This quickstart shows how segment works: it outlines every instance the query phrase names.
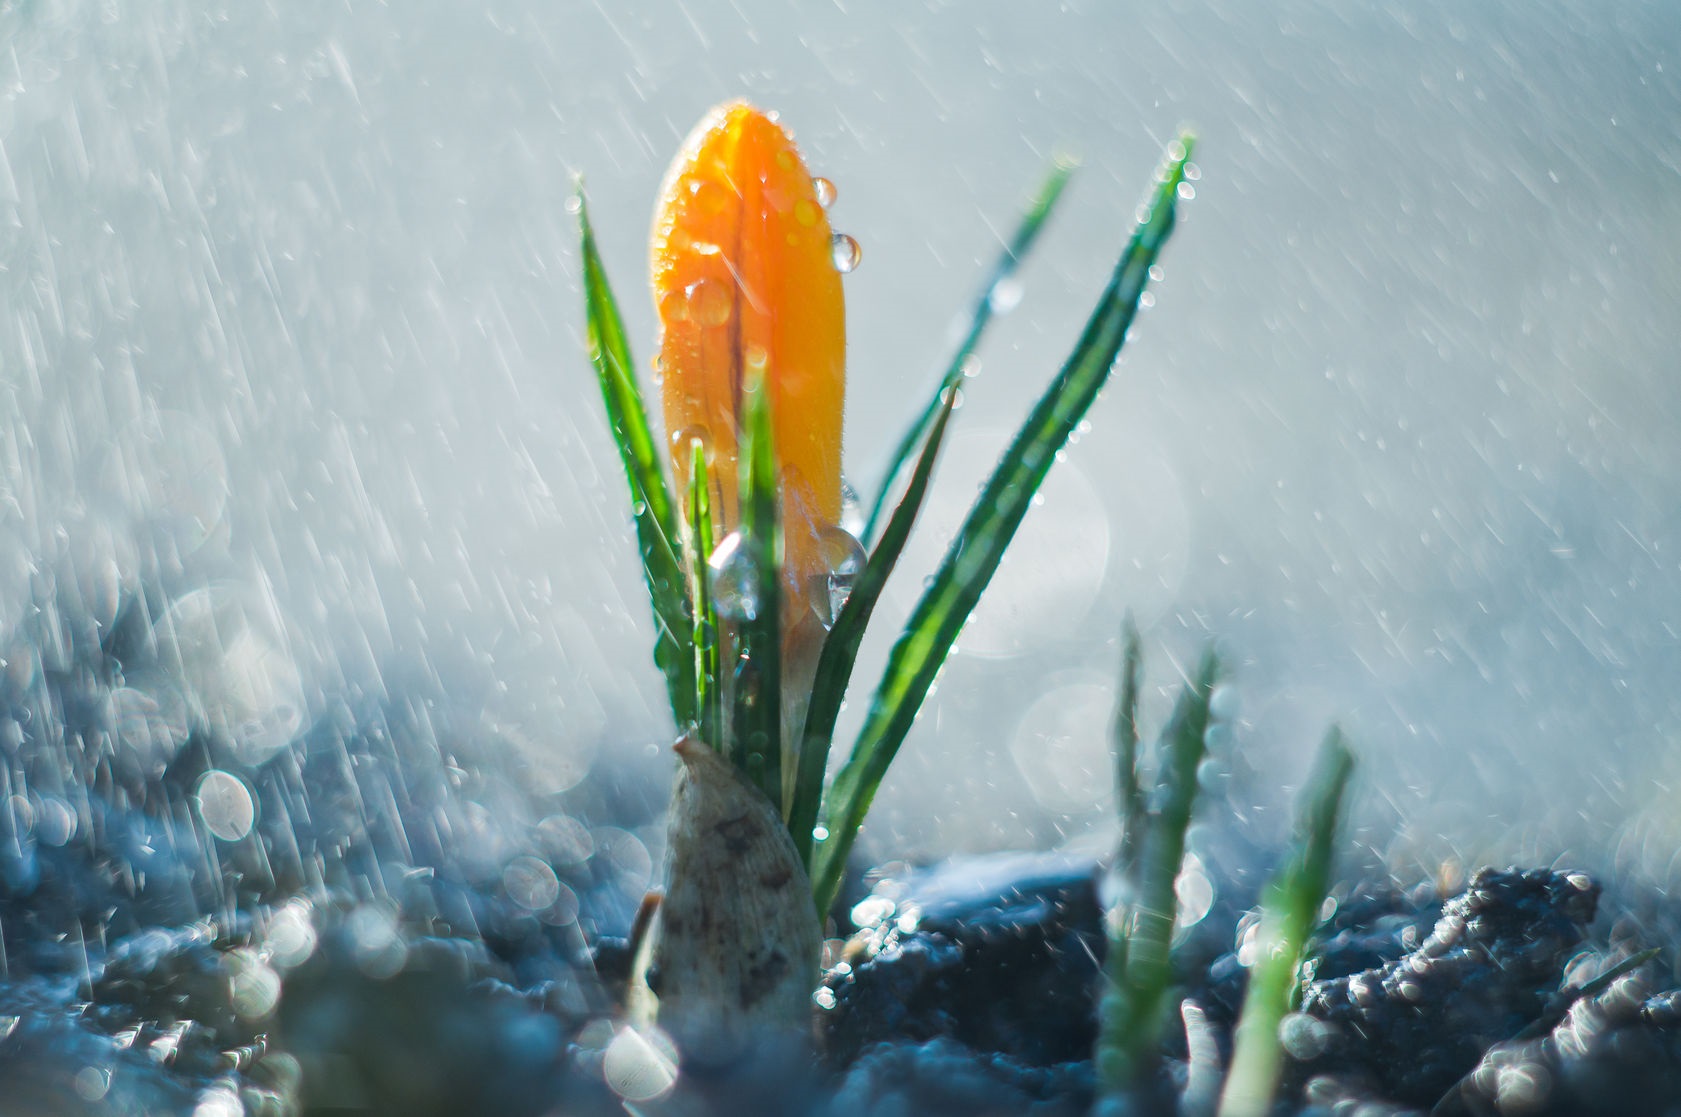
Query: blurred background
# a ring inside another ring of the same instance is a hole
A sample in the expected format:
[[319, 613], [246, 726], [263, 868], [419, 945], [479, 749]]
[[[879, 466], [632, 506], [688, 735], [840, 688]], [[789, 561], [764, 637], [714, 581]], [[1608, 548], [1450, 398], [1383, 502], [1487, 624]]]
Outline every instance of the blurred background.
[[[1681, 281], [1681, 23], [1664, 1], [1477, 4], [845, 2], [542, 3], [270, 5], [149, 0], [0, 0], [0, 641], [13, 683], [48, 670], [77, 625], [107, 623], [144, 583], [167, 588], [157, 629], [188, 680], [192, 708], [227, 729], [245, 766], [267, 764], [348, 695], [423, 694], [500, 751], [524, 795], [558, 798], [643, 883], [660, 856], [671, 732], [618, 468], [583, 345], [570, 182], [581, 172], [641, 363], [653, 354], [644, 242], [660, 175], [682, 137], [714, 102], [743, 95], [782, 113], [813, 169], [839, 186], [831, 218], [864, 247], [849, 277], [848, 473], [866, 496], [950, 349], [953, 323], [1054, 153], [1084, 161], [969, 386], [931, 508], [858, 671], [872, 686], [894, 630], [1015, 423], [1067, 353], [1110, 269], [1165, 140], [1194, 125], [1202, 176], [1117, 375], [1060, 464], [887, 781], [859, 847], [871, 859], [1053, 845], [1099, 831], [1110, 808], [1107, 746], [1122, 617], [1130, 609], [1145, 632], [1151, 718], [1163, 717], [1182, 668], [1211, 639], [1227, 654], [1226, 809], [1263, 844], [1282, 840], [1290, 796], [1328, 723], [1341, 722], [1363, 757], [1353, 840], [1409, 876], [1482, 860], [1586, 864], [1662, 885], [1681, 880], [1681, 749], [1681, 391], [1674, 324]], [[187, 716], [135, 681], [110, 706], [165, 762]], [[82, 602], [80, 618], [40, 612], [44, 582]]]

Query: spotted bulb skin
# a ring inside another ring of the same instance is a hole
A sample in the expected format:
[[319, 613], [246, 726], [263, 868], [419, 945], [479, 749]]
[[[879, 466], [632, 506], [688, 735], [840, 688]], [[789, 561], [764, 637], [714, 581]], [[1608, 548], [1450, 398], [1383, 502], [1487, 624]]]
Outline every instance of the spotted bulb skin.
[[724, 533], [738, 524], [737, 458], [744, 382], [757, 369], [769, 388], [783, 512], [787, 582], [796, 594], [825, 569], [824, 540], [842, 516], [841, 448], [845, 377], [844, 298], [824, 202], [832, 199], [832, 185], [815, 183], [789, 134], [773, 116], [740, 101], [715, 108], [689, 136], [662, 185], [651, 237], [652, 290], [660, 327], [663, 409], [679, 491], [687, 492], [693, 438], [707, 445], [715, 511], [721, 513]]

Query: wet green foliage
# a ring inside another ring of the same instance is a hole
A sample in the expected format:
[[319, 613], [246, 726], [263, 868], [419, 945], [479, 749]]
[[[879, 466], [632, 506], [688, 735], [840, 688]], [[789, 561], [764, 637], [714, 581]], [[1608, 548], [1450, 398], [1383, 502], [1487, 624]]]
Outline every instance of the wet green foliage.
[[733, 708], [725, 753], [750, 780], [762, 789], [780, 813], [785, 813], [782, 768], [781, 626], [783, 545], [777, 494], [777, 468], [772, 436], [770, 393], [762, 370], [751, 370], [743, 387], [743, 420], [740, 479], [740, 546], [735, 559], [743, 563], [747, 592], [740, 597], [745, 609], [737, 622], [738, 658], [734, 665]]
[[1324, 740], [1298, 810], [1296, 839], [1289, 860], [1266, 886], [1254, 946], [1254, 961], [1236, 1033], [1233, 1060], [1219, 1106], [1219, 1117], [1260, 1117], [1270, 1111], [1283, 1059], [1279, 1031], [1283, 1018], [1299, 1004], [1302, 966], [1309, 938], [1319, 923], [1330, 882], [1337, 832], [1355, 759], [1335, 727]]
[[[1125, 783], [1141, 787], [1136, 749], [1122, 790], [1122, 832], [1135, 843], [1116, 878], [1122, 895], [1113, 914], [1100, 1007], [1100, 1030], [1096, 1058], [1100, 1089], [1107, 1096], [1123, 1095], [1144, 1085], [1154, 1066], [1171, 983], [1171, 952], [1177, 907], [1176, 888], [1198, 792], [1198, 771], [1206, 755], [1211, 696], [1218, 674], [1218, 660], [1212, 651], [1206, 653], [1183, 690], [1157, 745], [1156, 808], [1149, 810], [1139, 793], [1126, 794]], [[1124, 684], [1121, 720], [1136, 725], [1136, 688], [1128, 698]], [[1137, 653], [1134, 645], [1128, 651], [1123, 671], [1137, 672]]]
[[1054, 162], [1015, 230], [998, 257], [969, 312], [969, 324], [939, 381], [940, 385], [896, 445], [868, 515], [860, 541], [873, 550], [880, 519], [896, 482], [925, 439], [944, 403], [969, 373], [970, 363], [991, 320], [1009, 300], [1007, 292], [1015, 274], [1059, 200], [1077, 164], [1072, 159], [1058, 158]]
[[981, 491], [893, 649], [852, 752], [833, 783], [828, 800], [829, 840], [815, 850], [813, 880], [820, 906], [833, 897], [858, 828], [952, 646], [996, 570], [1052, 463], [1107, 381], [1149, 280], [1149, 270], [1174, 227], [1177, 196], [1194, 143], [1188, 134], [1171, 145], [1131, 237], [1074, 351], [1035, 405]]
[[691, 621], [684, 564], [680, 557], [677, 516], [648, 420], [620, 314], [599, 254], [581, 185], [575, 196], [580, 232], [588, 350], [598, 376], [613, 439], [618, 448], [629, 487], [640, 555], [656, 621], [655, 660], [665, 677], [676, 723], [685, 727], [697, 718]]
[[[1060, 197], [1073, 166], [1056, 162], [996, 263], [970, 314], [970, 324], [932, 398], [894, 453], [864, 537], [873, 539], [890, 491], [910, 463], [910, 478], [822, 647], [804, 725], [790, 735], [800, 751], [784, 784], [781, 623], [782, 545], [769, 396], [758, 377], [744, 388], [736, 577], [749, 589], [739, 616], [723, 617], [704, 568], [717, 527], [708, 503], [706, 462], [696, 457], [684, 541], [637, 387], [619, 313], [603, 270], [581, 194], [578, 200], [590, 351], [630, 489], [642, 560], [658, 627], [655, 657], [666, 677], [675, 720], [720, 750], [783, 811], [800, 855], [809, 866], [820, 911], [831, 903], [862, 819], [958, 635], [991, 579], [1055, 458], [1107, 382], [1149, 279], [1149, 271], [1170, 233], [1193, 142], [1187, 134], [1171, 145], [1113, 274], [1071, 355], [1028, 416], [981, 492], [895, 646], [850, 755], [825, 794], [824, 777], [834, 729], [863, 633], [922, 506], [961, 385], [985, 328], [1004, 300], [1002, 293]], [[826, 841], [813, 840], [819, 821], [827, 827]]]

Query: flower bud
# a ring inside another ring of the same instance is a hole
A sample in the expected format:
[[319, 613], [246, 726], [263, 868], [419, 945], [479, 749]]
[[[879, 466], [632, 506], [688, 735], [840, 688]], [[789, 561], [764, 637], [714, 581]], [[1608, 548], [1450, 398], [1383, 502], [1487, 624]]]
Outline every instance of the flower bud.
[[740, 101], [714, 109], [685, 142], [662, 187], [651, 238], [652, 288], [660, 325], [659, 357], [665, 420], [679, 492], [687, 492], [694, 438], [707, 445], [720, 536], [739, 523], [737, 460], [745, 374], [761, 368], [770, 396], [785, 540], [786, 582], [797, 595], [824, 572], [824, 537], [841, 519], [840, 457], [845, 371], [844, 305], [840, 276], [834, 262], [833, 236], [819, 191], [788, 134], [772, 117]]

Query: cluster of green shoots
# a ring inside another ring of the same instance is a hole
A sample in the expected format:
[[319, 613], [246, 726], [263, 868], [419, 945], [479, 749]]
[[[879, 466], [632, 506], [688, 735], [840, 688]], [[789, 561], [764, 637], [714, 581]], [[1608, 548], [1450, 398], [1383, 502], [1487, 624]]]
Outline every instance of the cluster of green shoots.
[[[1206, 760], [1219, 667], [1214, 653], [1206, 653], [1181, 692], [1158, 741], [1154, 759], [1155, 795], [1146, 794], [1138, 720], [1141, 662], [1139, 637], [1129, 624], [1125, 637], [1119, 702], [1113, 734], [1121, 831], [1111, 869], [1121, 897], [1110, 915], [1096, 1058], [1101, 1092], [1115, 1100], [1149, 1092], [1174, 984], [1171, 952], [1176, 932], [1177, 890]], [[1279, 1025], [1299, 1003], [1311, 935], [1319, 925], [1329, 888], [1339, 821], [1353, 767], [1353, 756], [1335, 727], [1327, 735], [1301, 796], [1294, 844], [1286, 861], [1265, 887], [1253, 945], [1254, 960], [1236, 1034], [1231, 1066], [1223, 1081], [1214, 1066], [1188, 1083], [1184, 1111], [1230, 1117], [1260, 1117], [1269, 1112], [1283, 1063]], [[1192, 1042], [1193, 1064], [1200, 1057]]]
[[[1016, 433], [924, 590], [892, 651], [848, 757], [831, 782], [826, 778], [831, 744], [863, 636], [922, 507], [964, 378], [1005, 287], [1062, 193], [1072, 166], [1056, 163], [994, 266], [970, 313], [970, 326], [889, 464], [862, 534], [867, 556], [823, 641], [793, 758], [784, 758], [781, 650], [782, 528], [769, 391], [750, 381], [741, 395], [739, 488], [738, 579], [753, 588], [753, 609], [732, 618], [722, 618], [708, 560], [717, 542], [706, 448], [694, 445], [687, 501], [675, 501], [648, 417], [622, 321], [581, 196], [579, 202], [588, 344], [626, 476], [642, 562], [657, 628], [655, 659], [664, 674], [676, 724], [718, 748], [777, 805], [808, 873], [819, 912], [831, 906], [862, 820], [952, 647], [996, 570], [1052, 464], [1099, 394], [1122, 348], [1159, 253], [1173, 228], [1193, 144], [1188, 134], [1170, 144], [1125, 248], [1076, 346]], [[734, 624], [735, 662], [723, 662], [718, 635], [727, 621]]]

